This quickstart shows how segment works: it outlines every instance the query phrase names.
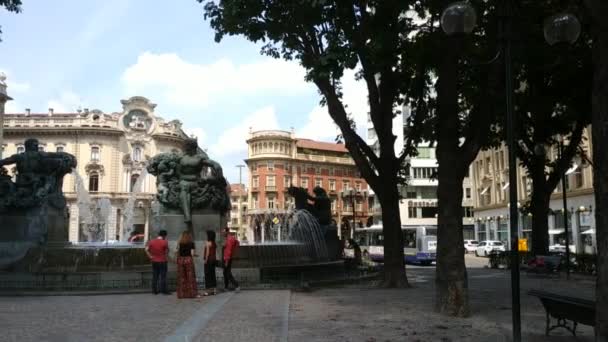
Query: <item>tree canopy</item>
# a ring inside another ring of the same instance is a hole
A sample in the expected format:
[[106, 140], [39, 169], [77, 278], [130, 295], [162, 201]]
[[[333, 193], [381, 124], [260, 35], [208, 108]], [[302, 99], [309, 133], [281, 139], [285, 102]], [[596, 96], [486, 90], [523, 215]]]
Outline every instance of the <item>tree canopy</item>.
[[[7, 11], [12, 12], [18, 13], [21, 11], [21, 7], [22, 3], [21, 0], [0, 0], [0, 7], [4, 7]], [[1, 28], [1, 24], [0, 27], [0, 42], [2, 41], [1, 36], [2, 32]]]

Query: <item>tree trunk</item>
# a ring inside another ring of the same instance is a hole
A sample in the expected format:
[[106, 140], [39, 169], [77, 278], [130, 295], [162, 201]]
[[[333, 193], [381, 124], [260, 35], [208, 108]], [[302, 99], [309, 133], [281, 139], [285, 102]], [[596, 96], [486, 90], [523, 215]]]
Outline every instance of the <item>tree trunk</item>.
[[439, 210], [438, 217], [438, 233], [436, 279], [436, 310], [441, 313], [453, 316], [465, 317], [469, 315], [467, 272], [464, 259], [464, 250], [462, 216], [463, 209], [462, 204], [463, 192], [462, 185], [464, 177], [457, 174], [460, 172], [454, 172], [453, 167], [454, 163], [444, 160], [439, 160], [439, 184], [437, 193]]
[[405, 270], [404, 253], [403, 236], [401, 226], [399, 208], [399, 195], [396, 180], [392, 181], [388, 180], [382, 183], [382, 190], [378, 195], [381, 204], [382, 212], [384, 243], [384, 277], [382, 287], [402, 288], [410, 286], [407, 279]]
[[529, 169], [532, 174], [533, 189], [530, 206], [532, 217], [532, 251], [534, 255], [548, 255], [549, 234], [548, 217], [550, 202], [550, 195], [546, 196], [547, 190], [547, 182], [545, 176], [544, 169], [538, 170]]
[[435, 307], [438, 312], [449, 315], [463, 317], [469, 315], [467, 271], [464, 261], [463, 227], [462, 223], [463, 211], [462, 207], [463, 193], [462, 185], [466, 171], [469, 165], [460, 149], [458, 93], [458, 58], [457, 54], [460, 49], [460, 41], [453, 38], [445, 38], [446, 50], [439, 68], [437, 87], [438, 111], [437, 138], [438, 182], [437, 196], [438, 200], [438, 228]]
[[606, 148], [608, 139], [608, 27], [605, 23], [604, 15], [608, 12], [608, 6], [604, 0], [589, 1], [595, 5], [595, 10], [601, 10], [601, 13], [595, 11], [595, 32], [593, 44], [594, 74], [592, 97], [592, 132], [595, 200], [595, 219], [597, 250], [596, 312], [596, 341], [608, 341], [608, 175], [608, 152]]

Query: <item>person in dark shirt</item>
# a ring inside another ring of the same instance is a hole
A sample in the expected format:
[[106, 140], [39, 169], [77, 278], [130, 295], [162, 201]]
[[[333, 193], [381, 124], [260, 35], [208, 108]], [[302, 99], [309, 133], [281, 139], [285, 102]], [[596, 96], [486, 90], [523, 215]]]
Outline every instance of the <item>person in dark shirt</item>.
[[188, 231], [183, 231], [178, 242], [176, 254], [177, 264], [177, 298], [195, 298], [199, 297], [197, 287], [194, 263], [195, 251], [195, 246], [193, 241], [192, 234]]
[[204, 257], [205, 291], [204, 295], [207, 296], [216, 294], [216, 288], [217, 284], [216, 279], [216, 269], [217, 262], [216, 258], [217, 246], [215, 241], [216, 239], [216, 235], [214, 231], [208, 229], [207, 234], [207, 240], [204, 249]]

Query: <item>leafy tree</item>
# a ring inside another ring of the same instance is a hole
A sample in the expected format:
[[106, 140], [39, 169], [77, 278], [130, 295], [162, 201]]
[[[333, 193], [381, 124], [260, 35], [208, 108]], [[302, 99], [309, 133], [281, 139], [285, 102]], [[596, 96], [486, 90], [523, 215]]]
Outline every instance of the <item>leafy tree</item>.
[[[572, 158], [579, 153], [584, 129], [590, 122], [590, 105], [589, 96], [591, 84], [587, 81], [592, 77], [591, 54], [588, 31], [585, 31], [573, 46], [560, 44], [551, 48], [545, 41], [541, 24], [543, 19], [563, 9], [558, 1], [528, 2], [521, 10], [517, 20], [517, 38], [515, 46], [515, 84], [519, 85], [514, 97], [515, 112], [518, 117], [516, 130], [519, 143], [516, 153], [532, 182], [532, 189], [529, 202], [524, 207], [524, 213], [532, 213], [532, 252], [537, 255], [546, 255], [548, 251], [548, 218], [551, 195], [558, 185], [565, 171], [570, 167]], [[567, 143], [560, 158], [555, 158], [556, 152], [551, 156], [547, 153], [545, 147], [556, 150], [558, 143], [556, 135], [562, 136]]]
[[[448, 315], [469, 316], [467, 271], [464, 263], [462, 185], [471, 164], [481, 148], [496, 145], [499, 141], [495, 121], [504, 105], [501, 95], [502, 68], [500, 63], [491, 63], [487, 65], [473, 65], [469, 57], [483, 58], [494, 55], [496, 50], [495, 38], [496, 30], [496, 18], [491, 4], [484, 1], [473, 1], [478, 13], [485, 13], [479, 17], [478, 29], [469, 37], [457, 36], [447, 36], [441, 29], [439, 21], [447, 1], [420, 1], [417, 10], [418, 17], [424, 22], [414, 40], [416, 55], [416, 64], [420, 70], [417, 75], [425, 81], [415, 82], [410, 92], [418, 117], [424, 128], [422, 132], [426, 140], [436, 141], [438, 166], [438, 231], [435, 309]], [[432, 93], [433, 82], [436, 78], [436, 94]]]
[[[391, 121], [405, 100], [405, 93], [413, 81], [416, 70], [411, 58], [412, 45], [406, 37], [417, 28], [412, 19], [403, 15], [414, 1], [358, 0], [229, 0], [213, 1], [197, 0], [205, 5], [205, 15], [216, 32], [216, 41], [220, 41], [225, 35], [241, 35], [252, 42], [265, 42], [261, 53], [277, 58], [296, 60], [306, 69], [306, 79], [316, 85], [331, 117], [340, 129], [346, 146], [363, 176], [378, 196], [382, 209], [384, 244], [384, 285], [391, 287], [408, 287], [404, 264], [403, 241], [399, 211], [398, 174], [406, 156], [415, 151], [414, 132], [409, 136], [404, 151], [397, 155], [394, 146], [395, 138]], [[368, 90], [369, 114], [378, 138], [380, 150], [378, 156], [356, 132], [349, 121], [349, 115], [343, 103], [340, 82], [345, 69], [357, 69], [357, 74]]]
[[608, 95], [608, 22], [604, 19], [608, 11], [608, 2], [601, 0], [583, 0], [584, 5], [591, 20], [592, 34], [593, 76], [591, 97], [592, 101], [592, 133], [594, 177], [596, 237], [597, 247], [596, 314], [596, 341], [608, 342], [608, 176], [608, 154], [606, 150], [606, 141], [608, 141]]
[[[21, 7], [20, 7], [22, 4], [21, 0], [0, 0], [0, 7], [3, 7], [10, 12], [13, 12], [18, 13], [21, 11]], [[1, 27], [0, 25], [0, 35], [2, 34]], [[0, 42], [2, 41], [0, 37]]]

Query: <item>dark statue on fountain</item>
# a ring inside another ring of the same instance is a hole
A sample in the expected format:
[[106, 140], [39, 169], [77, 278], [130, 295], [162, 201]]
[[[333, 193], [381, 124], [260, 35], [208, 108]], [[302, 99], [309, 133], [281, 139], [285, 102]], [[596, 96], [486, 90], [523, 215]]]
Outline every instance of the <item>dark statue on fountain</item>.
[[[25, 152], [19, 153], [7, 158], [0, 160], [0, 211], [6, 211], [13, 208], [24, 209], [49, 205], [56, 209], [64, 209], [66, 205], [65, 197], [62, 192], [63, 177], [73, 169], [77, 164], [75, 157], [69, 153], [59, 152], [55, 153], [40, 151], [38, 139], [29, 139], [25, 141]], [[17, 175], [14, 183], [3, 166], [16, 164]]]
[[162, 153], [152, 158], [147, 168], [150, 174], [157, 176], [157, 199], [164, 206], [175, 209], [180, 209], [184, 216], [184, 222], [192, 223], [192, 209], [215, 209], [223, 215], [230, 209], [230, 200], [228, 192], [228, 184], [223, 174], [221, 166], [216, 162], [210, 159], [206, 153], [198, 147], [197, 139], [188, 139], [185, 145], [185, 150], [183, 154], [171, 153]]
[[331, 214], [331, 201], [324, 189], [320, 187], [316, 187], [313, 189], [314, 197], [309, 194], [306, 189], [292, 186], [288, 188], [288, 194], [295, 198], [295, 210], [306, 210], [312, 214], [317, 220], [322, 229], [327, 246], [328, 254], [331, 260], [335, 260], [341, 255], [340, 242], [337, 235], [337, 228]]

